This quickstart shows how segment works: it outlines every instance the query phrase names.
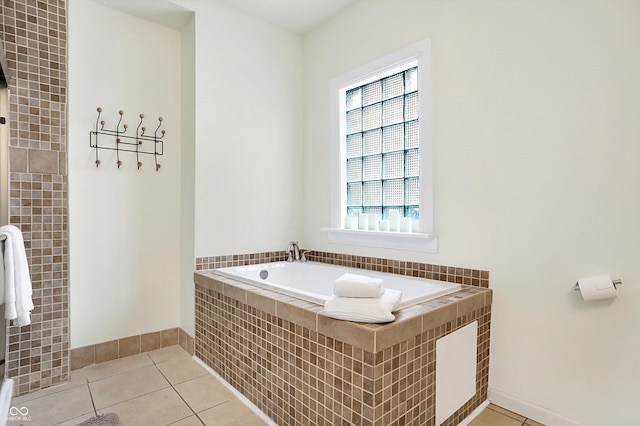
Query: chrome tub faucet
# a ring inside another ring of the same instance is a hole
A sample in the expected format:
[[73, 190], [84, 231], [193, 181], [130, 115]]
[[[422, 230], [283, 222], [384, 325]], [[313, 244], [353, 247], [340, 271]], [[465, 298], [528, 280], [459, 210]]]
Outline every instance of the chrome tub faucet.
[[287, 262], [300, 261], [301, 259], [300, 252], [297, 241], [291, 241], [288, 246], [286, 250], [286, 254], [288, 255]]

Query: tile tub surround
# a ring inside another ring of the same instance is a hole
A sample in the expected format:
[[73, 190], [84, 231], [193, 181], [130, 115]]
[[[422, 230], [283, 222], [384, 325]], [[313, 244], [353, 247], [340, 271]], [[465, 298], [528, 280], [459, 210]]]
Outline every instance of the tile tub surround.
[[246, 254], [220, 255], [221, 256], [200, 257], [196, 258], [196, 270], [206, 270], [219, 268], [223, 267], [275, 262], [288, 260], [285, 251], [276, 251], [274, 252], [266, 252]]
[[[445, 266], [353, 255], [301, 249], [301, 253], [306, 251], [306, 257], [309, 261], [313, 261], [343, 266], [391, 273], [481, 287], [488, 288], [489, 278], [489, 272], [480, 270], [450, 266]], [[227, 267], [283, 261], [288, 260], [285, 251], [213, 256], [196, 258], [196, 270], [200, 271]]]
[[14, 395], [21, 395], [67, 381], [69, 374], [69, 319], [67, 177], [66, 95], [67, 85], [67, 23], [65, 0], [14, 0], [0, 2], [0, 34], [11, 74], [9, 105], [9, 222], [22, 230], [32, 277], [34, 309], [31, 315], [31, 325], [22, 327], [10, 326], [7, 331], [6, 376], [15, 379]]
[[476, 394], [446, 421], [444, 425], [456, 425], [487, 399], [489, 359], [489, 345], [492, 290], [465, 285], [462, 290], [400, 311], [393, 323], [383, 325], [356, 323], [331, 319], [320, 315], [321, 306], [245, 284], [210, 272], [195, 272], [196, 296], [196, 355], [262, 410], [278, 424], [297, 425], [315, 424], [320, 425], [353, 424], [386, 426], [400, 424], [431, 425], [435, 423], [435, 341], [477, 319], [479, 325], [476, 388]]

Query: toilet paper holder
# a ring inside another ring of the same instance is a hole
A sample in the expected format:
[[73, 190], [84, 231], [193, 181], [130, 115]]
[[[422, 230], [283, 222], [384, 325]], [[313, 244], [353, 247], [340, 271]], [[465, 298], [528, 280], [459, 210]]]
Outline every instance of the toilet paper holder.
[[[617, 280], [612, 280], [613, 285], [617, 288], [618, 285], [622, 285], [622, 281], [619, 279], [615, 279]], [[579, 284], [576, 282], [573, 288], [574, 291], [579, 291], [580, 289]]]

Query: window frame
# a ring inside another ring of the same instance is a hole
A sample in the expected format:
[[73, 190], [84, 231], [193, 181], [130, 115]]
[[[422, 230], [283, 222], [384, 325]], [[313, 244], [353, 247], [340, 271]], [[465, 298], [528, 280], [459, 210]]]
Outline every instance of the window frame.
[[[432, 106], [431, 39], [425, 39], [332, 79], [330, 83], [331, 175], [331, 228], [324, 228], [328, 235], [329, 242], [356, 245], [417, 251], [437, 252], [437, 237], [434, 232], [433, 179]], [[416, 233], [378, 231], [350, 230], [344, 229], [344, 217], [346, 213], [346, 119], [345, 93], [350, 89], [397, 73], [418, 65], [419, 119], [420, 145], [419, 149], [420, 167], [420, 211], [419, 226], [420, 232]]]

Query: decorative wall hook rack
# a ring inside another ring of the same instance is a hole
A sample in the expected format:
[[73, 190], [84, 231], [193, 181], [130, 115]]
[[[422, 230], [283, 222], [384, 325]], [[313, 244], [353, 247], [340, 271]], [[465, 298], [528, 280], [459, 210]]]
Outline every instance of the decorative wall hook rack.
[[120, 152], [135, 152], [136, 156], [137, 168], [140, 169], [143, 164], [140, 160], [140, 155], [153, 155], [155, 164], [156, 172], [161, 166], [157, 157], [163, 155], [163, 138], [166, 134], [166, 130], [160, 130], [163, 121], [163, 117], [158, 118], [158, 124], [152, 135], [146, 133], [147, 128], [143, 126], [144, 114], [139, 115], [140, 120], [134, 134], [126, 134], [130, 126], [122, 123], [124, 115], [124, 111], [120, 110], [118, 113], [120, 117], [114, 129], [105, 129], [105, 121], [100, 119], [102, 108], [98, 106], [97, 110], [98, 114], [95, 126], [95, 130], [90, 132], [90, 147], [95, 149], [95, 161], [96, 167], [100, 166], [101, 162], [99, 158], [99, 150], [103, 149], [116, 151], [116, 162], [118, 169], [123, 163], [120, 158]]

